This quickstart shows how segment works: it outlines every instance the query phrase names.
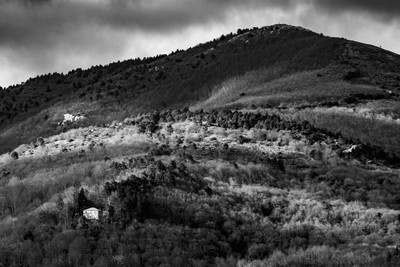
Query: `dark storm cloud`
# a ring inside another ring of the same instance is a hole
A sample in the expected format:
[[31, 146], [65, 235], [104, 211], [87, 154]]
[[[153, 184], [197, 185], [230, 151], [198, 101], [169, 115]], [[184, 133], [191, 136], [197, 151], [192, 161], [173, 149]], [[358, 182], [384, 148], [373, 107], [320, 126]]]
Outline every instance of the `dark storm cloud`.
[[7, 0], [4, 5], [0, 4], [0, 29], [2, 41], [10, 40], [20, 42], [22, 38], [32, 40], [43, 38], [54, 33], [59, 33], [73, 30], [73, 26], [87, 25], [93, 23], [118, 28], [124, 28], [157, 31], [185, 27], [189, 25], [223, 20], [228, 10], [232, 8], [252, 8], [269, 5], [276, 6], [289, 6], [291, 0], [271, 0], [267, 1], [257, 0], [242, 1], [236, 0], [166, 0], [158, 1], [132, 0], [105, 0], [101, 1], [85, 0], [19, 0], [15, 1]]
[[[40, 5], [49, 3], [53, 1], [54, 0], [17, 0], [13, 1], [19, 3], [17, 4], [33, 5]], [[11, 2], [10, 0], [7, 1]], [[6, 1], [8, 0], [4, 0]]]
[[396, 0], [312, 0], [313, 4], [317, 7], [322, 8], [327, 10], [338, 11], [355, 11], [366, 12], [378, 17], [383, 20], [387, 20], [398, 19], [400, 14], [400, 1]]
[[284, 9], [294, 8], [298, 6], [307, 5], [330, 12], [346, 12], [353, 10], [370, 13], [384, 19], [393, 19], [400, 15], [400, 1], [386, 0], [375, 1], [371, 0], [252, 0], [245, 1], [241, 0], [162, 0], [158, 1], [140, 0], [6, 0], [0, 4], [0, 45], [8, 44], [25, 46], [29, 42], [31, 46], [38, 43], [47, 45], [57, 41], [56, 36], [69, 33], [91, 25], [112, 27], [111, 28], [131, 31], [135, 30], [161, 32], [168, 30], [175, 30], [195, 24], [210, 23], [224, 21], [232, 9], [254, 9], [264, 7], [276, 7]]
[[[229, 10], [237, 8], [255, 8], [266, 5], [266, 1], [258, 0], [241, 1], [237, 0], [163, 0], [159, 1], [139, 0], [2, 0], [0, 4], [0, 49], [12, 49], [14, 64], [18, 62], [34, 66], [36, 71], [51, 69], [53, 54], [64, 52], [59, 50], [60, 46], [66, 47], [79, 53], [86, 53], [85, 48], [93, 46], [98, 50], [115, 45], [116, 49], [112, 53], [116, 53], [118, 47], [121, 52], [124, 40], [114, 37], [115, 33], [122, 32], [129, 34], [139, 32], [168, 34], [172, 31], [179, 31], [193, 25], [206, 25], [210, 23], [221, 22], [226, 19]], [[271, 5], [288, 5], [290, 0], [271, 0], [267, 2]], [[107, 30], [109, 35], [104, 34]]]

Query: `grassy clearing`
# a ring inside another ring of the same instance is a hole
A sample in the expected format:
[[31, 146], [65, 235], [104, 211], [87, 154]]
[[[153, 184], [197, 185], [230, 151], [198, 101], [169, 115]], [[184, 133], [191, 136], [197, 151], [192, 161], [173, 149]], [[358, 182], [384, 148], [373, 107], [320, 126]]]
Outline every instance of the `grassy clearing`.
[[10, 161], [0, 167], [8, 170], [11, 174], [9, 175], [14, 175], [18, 177], [25, 177], [39, 170], [56, 168], [68, 166], [72, 164], [79, 164], [87, 162], [103, 161], [107, 156], [108, 158], [123, 157], [147, 152], [150, 148], [149, 143], [138, 142], [130, 145], [121, 145], [107, 146], [103, 148], [96, 148], [84, 154], [77, 152], [61, 153], [51, 156], [47, 156], [35, 158], [28, 158], [15, 161]]
[[283, 68], [276, 66], [266, 69], [250, 72], [245, 74], [223, 82], [207, 100], [195, 106], [194, 109], [217, 109], [223, 107], [244, 107], [252, 105], [261, 106], [277, 106], [281, 105], [288, 106], [303, 104], [303, 105], [323, 101], [337, 101], [349, 95], [358, 93], [371, 94], [382, 93], [382, 90], [373, 86], [354, 84], [340, 80], [347, 67], [343, 65], [343, 70], [339, 67], [327, 67], [323, 69], [302, 72], [291, 74], [283, 72]]

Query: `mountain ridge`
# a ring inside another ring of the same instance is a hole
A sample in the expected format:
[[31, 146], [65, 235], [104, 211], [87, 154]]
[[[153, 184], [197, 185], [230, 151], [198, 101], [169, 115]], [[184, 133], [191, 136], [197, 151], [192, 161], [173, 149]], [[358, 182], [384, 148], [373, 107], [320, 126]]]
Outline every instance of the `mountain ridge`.
[[[120, 120], [130, 115], [155, 109], [176, 108], [197, 105], [211, 96], [222, 84], [230, 79], [266, 68], [270, 80], [280, 79], [282, 75], [337, 66], [335, 73], [337, 80], [345, 80], [350, 83], [365, 84], [382, 87], [383, 91], [378, 93], [388, 94], [383, 90], [389, 90], [395, 94], [399, 94], [399, 72], [396, 62], [400, 62], [400, 57], [377, 48], [338, 38], [326, 37], [301, 27], [279, 24], [260, 28], [246, 29], [239, 29], [236, 34], [228, 34], [209, 42], [198, 45], [185, 51], [177, 51], [167, 55], [162, 55], [152, 58], [130, 60], [103, 66], [96, 66], [86, 70], [76, 69], [65, 75], [59, 74], [50, 74], [29, 80], [23, 84], [0, 92], [0, 134], [6, 139], [5, 132], [22, 124], [29, 128], [29, 120], [33, 120], [44, 129], [34, 136], [22, 138], [23, 142], [29, 142], [40, 136], [46, 136], [50, 133], [54, 134], [61, 130], [54, 127], [65, 113], [85, 113], [94, 124], [108, 123], [116, 119]], [[279, 97], [267, 106], [279, 106], [280, 102]], [[383, 72], [394, 75], [382, 77]], [[343, 92], [343, 98], [350, 96], [347, 92]], [[57, 110], [57, 106], [62, 108], [56, 112], [49, 110]], [[365, 54], [372, 55], [369, 59]]]

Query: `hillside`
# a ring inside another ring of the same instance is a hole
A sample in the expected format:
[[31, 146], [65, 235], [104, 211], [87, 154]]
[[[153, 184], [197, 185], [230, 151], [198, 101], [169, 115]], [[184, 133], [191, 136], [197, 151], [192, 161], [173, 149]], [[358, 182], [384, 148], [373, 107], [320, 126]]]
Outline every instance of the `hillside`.
[[[327, 37], [299, 27], [284, 25], [241, 30], [187, 50], [145, 59], [130, 60], [62, 74], [52, 74], [30, 79], [25, 83], [0, 91], [0, 266], [314, 266], [397, 266], [400, 259], [400, 101], [400, 56], [376, 47], [338, 38]], [[100, 219], [90, 220], [83, 215], [83, 210], [94, 207], [100, 210]]]
[[[107, 66], [96, 66], [86, 70], [77, 69], [65, 74], [50, 74], [28, 80], [24, 84], [11, 87], [1, 92], [0, 115], [1, 152], [10, 151], [17, 145], [32, 141], [41, 136], [44, 137], [59, 133], [64, 130], [56, 126], [65, 113], [81, 113], [88, 117], [92, 123], [99, 125], [122, 119], [130, 115], [156, 109], [175, 108], [197, 105], [213, 108], [221, 103], [206, 101], [206, 105], [200, 103], [216, 94], [218, 95], [228, 87], [235, 91], [227, 98], [223, 95], [223, 101], [234, 102], [220, 104], [234, 106], [248, 106], [253, 104], [266, 107], [309, 105], [318, 105], [322, 102], [339, 102], [340, 106], [348, 106], [346, 102], [363, 101], [367, 98], [396, 99], [399, 88], [399, 56], [381, 49], [337, 38], [325, 37], [302, 28], [283, 25], [276, 25], [258, 29], [246, 30], [238, 30], [238, 34], [230, 34], [187, 50], [141, 60], [137, 59], [114, 63]], [[382, 111], [398, 116], [398, 107], [390, 101], [389, 110]], [[239, 96], [250, 91], [246, 97]], [[365, 96], [352, 96], [358, 94], [368, 94]]]
[[[400, 258], [397, 246], [400, 240], [400, 216], [400, 171], [387, 166], [400, 162], [383, 152], [351, 142], [334, 134], [316, 130], [308, 123], [286, 122], [276, 115], [240, 112], [195, 112], [175, 110], [160, 113], [154, 112], [134, 117], [102, 127], [93, 126], [73, 130], [15, 148], [19, 159], [12, 159], [6, 153], [0, 157], [2, 172], [1, 187], [1, 222], [0, 262], [7, 266], [229, 266], [237, 264], [244, 266], [300, 266], [319, 263], [315, 266], [350, 266], [362, 264], [366, 266], [394, 266]], [[94, 206], [104, 211], [100, 220], [86, 220], [82, 215], [82, 210]]]

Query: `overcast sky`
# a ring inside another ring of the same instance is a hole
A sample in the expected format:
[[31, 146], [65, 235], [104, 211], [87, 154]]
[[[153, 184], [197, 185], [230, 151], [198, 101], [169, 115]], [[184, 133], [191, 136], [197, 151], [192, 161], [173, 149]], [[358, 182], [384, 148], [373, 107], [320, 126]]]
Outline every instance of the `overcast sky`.
[[400, 53], [400, 1], [395, 0], [239, 0], [0, 0], [0, 86], [4, 87], [24, 81], [30, 77], [51, 72], [65, 72], [78, 67], [87, 68], [93, 65], [105, 64], [124, 59], [156, 55], [187, 48], [241, 28], [260, 27], [278, 23], [283, 23], [301, 26], [326, 35], [343, 37], [380, 46], [385, 49]]

